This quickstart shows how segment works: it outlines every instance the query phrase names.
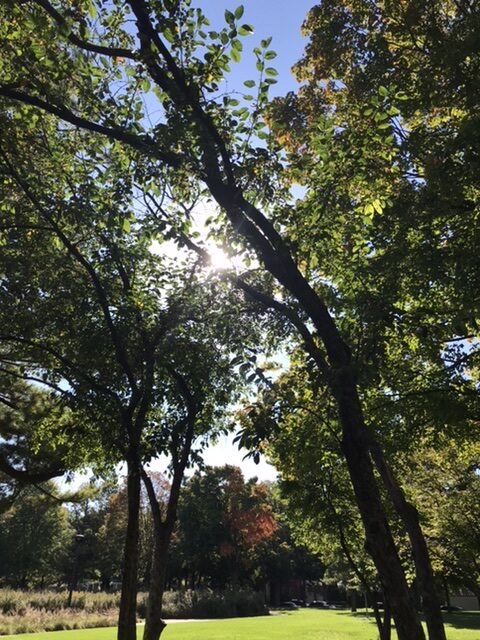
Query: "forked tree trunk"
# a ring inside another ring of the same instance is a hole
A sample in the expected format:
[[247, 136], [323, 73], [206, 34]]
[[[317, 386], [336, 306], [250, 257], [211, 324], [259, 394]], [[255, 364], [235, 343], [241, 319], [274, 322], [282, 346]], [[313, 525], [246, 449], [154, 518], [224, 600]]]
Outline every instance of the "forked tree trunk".
[[200, 405], [196, 404], [192, 395], [182, 376], [172, 370], [172, 375], [177, 382], [188, 407], [188, 416], [185, 422], [185, 440], [180, 455], [175, 456], [176, 460], [173, 464], [174, 472], [164, 520], [162, 516], [160, 506], [151, 480], [146, 472], [142, 470], [142, 477], [147, 493], [151, 509], [155, 537], [150, 577], [150, 582], [143, 640], [159, 640], [161, 634], [166, 625], [162, 619], [162, 601], [165, 585], [167, 563], [169, 547], [177, 516], [177, 510], [183, 476], [189, 459], [193, 439], [196, 416], [200, 410]]
[[399, 640], [425, 640], [425, 635], [411, 598], [403, 569], [387, 519], [374, 473], [368, 445], [368, 433], [362, 417], [362, 413], [355, 386], [350, 369], [346, 367], [340, 374], [333, 389], [339, 408], [339, 413], [343, 431], [342, 448], [348, 467], [357, 502], [364, 526], [368, 550], [376, 567], [386, 594], [391, 606]]
[[375, 443], [371, 446], [372, 456], [393, 504], [404, 525], [410, 540], [420, 593], [427, 626], [429, 640], [446, 640], [446, 636], [440, 606], [440, 602], [435, 587], [435, 581], [428, 550], [420, 525], [418, 513], [415, 507], [406, 500], [404, 493], [387, 463], [379, 446]]
[[122, 585], [119, 613], [117, 640], [136, 640], [136, 614], [137, 592], [138, 557], [139, 518], [140, 500], [140, 470], [136, 460], [132, 459], [127, 462], [128, 473], [127, 484], [128, 518], [124, 551]]

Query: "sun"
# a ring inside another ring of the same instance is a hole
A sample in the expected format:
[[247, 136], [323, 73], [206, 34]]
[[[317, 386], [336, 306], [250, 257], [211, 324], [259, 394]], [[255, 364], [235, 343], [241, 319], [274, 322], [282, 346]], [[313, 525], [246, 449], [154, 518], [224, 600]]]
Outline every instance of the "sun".
[[210, 257], [210, 264], [213, 269], [220, 270], [231, 268], [232, 264], [230, 259], [226, 253], [219, 247], [215, 246], [210, 246], [207, 250]]

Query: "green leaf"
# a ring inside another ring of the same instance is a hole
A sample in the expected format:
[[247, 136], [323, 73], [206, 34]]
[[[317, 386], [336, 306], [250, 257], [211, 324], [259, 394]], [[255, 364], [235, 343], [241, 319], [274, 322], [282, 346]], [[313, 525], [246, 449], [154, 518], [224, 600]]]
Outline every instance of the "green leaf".
[[388, 90], [385, 86], [381, 85], [380, 85], [378, 89], [378, 93], [383, 96], [387, 96], [389, 95], [389, 91]]
[[246, 36], [251, 34], [255, 31], [254, 30], [253, 26], [248, 24], [244, 24], [238, 28], [238, 34], [242, 36]]
[[235, 62], [240, 62], [241, 58], [240, 52], [235, 48], [232, 48], [230, 54], [231, 59]]
[[226, 22], [230, 25], [233, 25], [235, 21], [235, 17], [233, 13], [231, 11], [227, 10], [226, 9], [224, 14]]
[[267, 67], [265, 70], [266, 75], [273, 77], [278, 76], [278, 72], [275, 68], [271, 67]]
[[235, 11], [234, 15], [237, 20], [241, 19], [244, 13], [244, 7], [242, 4], [235, 9]]
[[265, 59], [270, 60], [271, 60], [277, 57], [277, 53], [275, 51], [271, 50], [270, 50], [265, 53]]
[[129, 219], [124, 219], [123, 223], [122, 228], [125, 233], [130, 233], [131, 229], [131, 224]]
[[92, 0], [89, 0], [87, 5], [87, 9], [90, 17], [94, 20], [97, 16], [97, 10], [95, 4], [96, 3]]
[[168, 27], [163, 31], [163, 35], [168, 42], [173, 43], [175, 42], [175, 36], [173, 32]]
[[256, 84], [254, 80], [247, 80], [243, 83], [245, 87], [252, 88], [256, 85], [254, 84]]

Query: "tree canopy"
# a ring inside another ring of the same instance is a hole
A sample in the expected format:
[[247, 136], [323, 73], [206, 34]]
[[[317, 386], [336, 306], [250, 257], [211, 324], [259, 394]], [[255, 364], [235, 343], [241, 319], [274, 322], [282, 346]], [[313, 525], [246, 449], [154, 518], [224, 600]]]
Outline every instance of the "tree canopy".
[[[1, 269], [7, 272], [5, 300], [24, 299], [6, 319], [7, 327], [27, 327], [27, 335], [5, 333], [1, 343], [16, 345], [16, 357], [33, 359], [54, 386], [65, 395], [74, 390], [83, 410], [98, 411], [91, 389], [105, 398], [96, 422], [121, 417], [109, 431], [129, 462], [133, 545], [138, 534], [139, 470], [150, 443], [163, 447], [162, 432], [149, 431], [153, 399], [192, 408], [192, 395], [185, 393], [185, 372], [206, 356], [214, 380], [221, 357], [215, 331], [224, 338], [239, 322], [220, 328], [228, 314], [219, 310], [219, 323], [192, 323], [202, 337], [194, 339], [184, 301], [192, 301], [194, 313], [213, 312], [221, 291], [234, 305], [245, 296], [258, 312], [275, 317], [267, 336], [278, 347], [286, 334], [300, 348], [314, 403], [331, 410], [370, 552], [389, 599], [400, 639], [419, 640], [425, 637], [410, 599], [405, 574], [391, 525], [386, 495], [408, 531], [421, 587], [431, 640], [445, 639], [428, 554], [415, 511], [395, 477], [392, 451], [444, 423], [458, 432], [476, 425], [477, 326], [470, 285], [479, 280], [475, 254], [478, 206], [477, 44], [478, 9], [469, 2], [412, 2], [399, 4], [328, 1], [311, 10], [304, 25], [310, 41], [296, 71], [304, 84], [299, 93], [269, 104], [268, 89], [275, 79], [269, 39], [255, 49], [257, 78], [246, 82], [240, 99], [223, 94], [222, 83], [253, 27], [243, 21], [243, 7], [225, 13], [225, 27], [210, 31], [207, 17], [189, 1], [132, 0], [107, 4], [85, 0], [65, 9], [60, 3], [36, 0], [27, 5], [4, 2], [0, 94], [4, 104], [1, 155], [5, 209], [13, 218], [5, 233], [10, 243]], [[205, 243], [194, 232], [195, 204], [208, 198], [217, 206], [203, 226], [232, 255], [244, 253], [243, 274], [229, 269], [217, 284], [201, 275], [194, 283], [150, 252], [151, 239], [171, 240], [205, 261]], [[130, 602], [120, 625], [120, 639], [136, 634]], [[61, 322], [57, 295], [50, 307], [52, 286], [65, 295]], [[290, 188], [294, 182], [305, 188], [305, 196], [295, 203]], [[16, 269], [18, 251], [32, 257], [26, 269]], [[244, 366], [261, 379], [251, 349]], [[85, 343], [85, 350], [61, 333], [66, 329]], [[164, 285], [159, 305], [155, 290], [160, 270]], [[32, 308], [43, 323], [32, 331]], [[78, 308], [87, 312], [80, 327], [75, 319]], [[178, 362], [185, 346], [196, 354]], [[172, 383], [157, 382], [159, 372]]]

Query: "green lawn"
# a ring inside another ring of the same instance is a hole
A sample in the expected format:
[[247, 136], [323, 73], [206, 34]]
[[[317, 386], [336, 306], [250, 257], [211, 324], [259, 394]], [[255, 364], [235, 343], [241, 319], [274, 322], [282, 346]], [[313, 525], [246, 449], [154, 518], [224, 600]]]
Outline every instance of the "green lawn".
[[[376, 640], [377, 635], [374, 623], [361, 615], [352, 616], [349, 612], [338, 611], [301, 610], [268, 617], [245, 618], [204, 622], [182, 623], [169, 625], [162, 636], [162, 640], [291, 640], [295, 638], [305, 640]], [[14, 638], [18, 640], [115, 640], [116, 632], [114, 628], [27, 634], [12, 636], [3, 636], [2, 638]], [[446, 616], [448, 640], [480, 640], [480, 613], [458, 613]], [[141, 627], [138, 635], [141, 640]]]

